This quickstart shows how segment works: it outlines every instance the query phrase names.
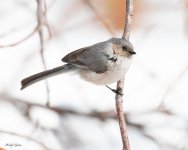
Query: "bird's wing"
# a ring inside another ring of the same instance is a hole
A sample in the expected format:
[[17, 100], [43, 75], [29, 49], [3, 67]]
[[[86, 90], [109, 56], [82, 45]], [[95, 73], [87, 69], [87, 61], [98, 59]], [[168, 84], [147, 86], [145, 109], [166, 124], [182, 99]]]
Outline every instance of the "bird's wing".
[[79, 60], [80, 55], [86, 51], [87, 49], [87, 47], [83, 48], [82, 48], [74, 51], [68, 54], [60, 60], [62, 60], [62, 61], [67, 63], [72, 64], [85, 68], [87, 68], [87, 65], [83, 63], [85, 62]]
[[68, 54], [64, 57], [63, 56], [62, 61], [71, 64], [73, 64], [79, 67], [87, 69], [93, 71], [97, 73], [102, 73], [106, 71], [107, 71], [107, 66], [108, 56], [100, 49], [93, 48], [89, 47], [85, 47], [72, 52]]

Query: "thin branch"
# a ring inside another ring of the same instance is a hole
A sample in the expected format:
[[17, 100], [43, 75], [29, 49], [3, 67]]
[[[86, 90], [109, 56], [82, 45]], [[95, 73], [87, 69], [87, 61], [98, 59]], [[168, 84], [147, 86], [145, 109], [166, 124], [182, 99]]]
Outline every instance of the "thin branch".
[[[47, 21], [46, 16], [46, 1], [44, 0], [36, 0], [37, 2], [37, 19], [39, 28], [38, 32], [40, 40], [40, 53], [44, 69], [46, 70], [47, 69], [45, 60], [44, 55], [44, 37], [43, 26], [48, 25], [47, 28], [48, 29], [49, 29], [49, 26], [47, 22], [45, 21]], [[48, 82], [49, 81], [45, 80], [46, 91], [47, 95], [47, 101], [46, 105], [49, 106], [50, 102], [50, 92]], [[50, 34], [50, 30], [48, 30], [49, 34]]]
[[51, 149], [47, 147], [47, 146], [35, 139], [27, 136], [25, 135], [23, 135], [16, 133], [8, 131], [0, 130], [0, 133], [7, 134], [20, 137], [31, 141], [39, 145], [45, 149], [46, 150], [51, 150]]
[[185, 0], [184, 4], [185, 2], [185, 32], [187, 36], [188, 34], [188, 0]]
[[83, 0], [84, 3], [89, 6], [89, 7], [95, 14], [97, 18], [104, 26], [112, 35], [115, 35], [115, 33], [106, 22], [96, 9], [95, 9], [90, 0]]
[[126, 0], [126, 12], [125, 25], [123, 34], [122, 38], [125, 39], [129, 40], [130, 31], [130, 27], [132, 22], [133, 12], [133, 0]]
[[[123, 150], [130, 150], [130, 146], [128, 136], [126, 127], [126, 123], [124, 114], [123, 107], [122, 102], [123, 104], [123, 99], [122, 95], [118, 94], [117, 93], [115, 97], [116, 101], [116, 107], [117, 115], [119, 122], [120, 129], [122, 140], [123, 146]], [[124, 78], [122, 79], [119, 81], [118, 80], [117, 86], [117, 90], [121, 93], [123, 93], [124, 83]]]
[[[34, 107], [38, 107], [50, 110], [55, 112], [59, 114], [60, 115], [72, 115], [85, 117], [101, 119], [99, 120], [104, 121], [110, 119], [116, 119], [116, 115], [114, 111], [112, 110], [106, 111], [100, 112], [102, 111], [92, 111], [87, 113], [73, 110], [73, 109], [57, 107], [55, 106], [50, 106], [48, 107], [45, 105], [31, 102], [29, 102], [33, 100], [28, 100], [26, 101], [23, 99], [12, 96], [10, 94], [6, 93], [1, 93], [0, 96], [0, 101], [8, 101], [10, 102], [19, 109], [23, 112], [24, 111], [29, 111], [29, 108]], [[134, 113], [134, 115], [139, 114], [145, 115], [146, 114], [156, 113], [161, 113], [165, 115], [178, 116], [175, 114], [170, 110], [161, 109], [157, 109], [155, 110], [151, 109], [143, 112]], [[127, 118], [132, 114], [127, 113], [125, 114], [124, 112], [124, 116]], [[131, 124], [129, 120], [127, 120], [125, 121], [129, 124]], [[24, 114], [28, 114], [28, 112], [24, 112]], [[24, 109], [25, 108], [27, 109]]]
[[36, 33], [39, 28], [39, 26], [36, 26], [32, 32], [22, 39], [16, 42], [10, 44], [4, 45], [0, 45], [0, 48], [12, 47], [22, 43], [31, 37]]
[[169, 83], [169, 85], [165, 91], [162, 97], [162, 99], [158, 107], [159, 108], [157, 109], [162, 108], [165, 106], [165, 100], [169, 93], [171, 93], [182, 78], [184, 77], [188, 70], [188, 66], [186, 66], [178, 75], [171, 83], [170, 85]]
[[[0, 93], [0, 100], [5, 100], [10, 102], [15, 106], [24, 114], [28, 114], [30, 109], [28, 108], [34, 107], [34, 106], [50, 110], [55, 112], [59, 114], [60, 115], [71, 115], [87, 117], [92, 118], [97, 118], [103, 121], [107, 120], [108, 119], [116, 119], [116, 115], [115, 115], [114, 111], [110, 111], [102, 112], [94, 111], [87, 113], [76, 111], [72, 109], [66, 108], [62, 108], [54, 106], [48, 106], [31, 102], [27, 101], [26, 101], [23, 99], [14, 97], [6, 93], [2, 93], [1, 95]], [[25, 112], [22, 111], [27, 111]]]
[[[116, 120], [116, 115], [114, 111], [113, 110], [107, 111], [102, 111], [104, 112], [99, 111], [83, 112], [72, 110], [74, 109], [56, 107], [52, 106], [47, 107], [46, 105], [39, 104], [27, 101], [26, 101], [23, 99], [14, 97], [10, 95], [5, 93], [1, 93], [0, 96], [0, 100], [12, 103], [28, 120], [30, 120], [29, 116], [29, 112], [30, 108], [34, 107], [38, 107], [46, 109], [52, 111], [56, 112], [57, 114], [61, 116], [72, 115], [78, 117], [83, 117], [97, 119], [101, 121], [106, 121], [110, 119], [111, 120]], [[156, 143], [158, 143], [158, 146], [160, 146], [160, 143], [152, 136], [146, 132], [147, 126], [142, 123], [139, 123], [132, 121], [129, 119], [131, 115], [137, 115], [137, 113], [133, 114], [123, 113], [125, 118], [126, 118], [126, 124], [136, 129], [145, 137]], [[164, 115], [178, 116], [175, 114], [167, 110], [154, 110], [152, 109], [147, 111], [142, 112], [138, 112], [138, 114], [147, 115], [145, 114], [157, 113], [161, 113]]]
[[[4, 48], [16, 46], [24, 42], [34, 35], [37, 31], [41, 28], [39, 22], [38, 23], [38, 24], [31, 33], [30, 33], [25, 37], [21, 39], [20, 40], [13, 43], [8, 44], [4, 45], [0, 45], [0, 48]], [[45, 0], [44, 1], [44, 7], [45, 8], [41, 7], [40, 6], [40, 10], [42, 9], [43, 13], [42, 11], [42, 16], [40, 17], [43, 17], [43, 21], [42, 21], [43, 23], [42, 24], [47, 28], [49, 36], [50, 37], [52, 36], [52, 32], [49, 24], [48, 23], [47, 16], [46, 18], [47, 9], [46, 5]], [[37, 1], [37, 5], [38, 3], [39, 5], [38, 0]], [[39, 0], [40, 1], [41, 1], [43, 0]], [[38, 12], [37, 14], [39, 14]], [[44, 11], [43, 10], [44, 9]]]
[[46, 1], [44, 0], [44, 7], [43, 14], [44, 24], [48, 31], [49, 36], [51, 39], [52, 35], [52, 32], [50, 26], [48, 22], [47, 15], [47, 8], [48, 10], [46, 3]]
[[[115, 98], [116, 102], [116, 107], [117, 115], [119, 122], [120, 129], [122, 140], [123, 146], [123, 150], [130, 150], [130, 146], [128, 136], [126, 127], [126, 123], [123, 108], [123, 104], [122, 106], [123, 100], [123, 95], [121, 94], [116, 94]], [[125, 23], [124, 32], [122, 38], [128, 40], [129, 40], [130, 30], [130, 26], [132, 21], [133, 11], [133, 0], [126, 0], [126, 14]], [[123, 93], [124, 85], [124, 78], [123, 78], [117, 82], [117, 91], [119, 91], [119, 93]]]

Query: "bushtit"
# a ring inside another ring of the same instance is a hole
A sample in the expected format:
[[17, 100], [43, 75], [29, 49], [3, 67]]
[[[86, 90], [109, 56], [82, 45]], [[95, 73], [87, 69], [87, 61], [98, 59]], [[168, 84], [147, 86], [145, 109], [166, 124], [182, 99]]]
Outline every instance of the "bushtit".
[[[113, 38], [106, 41], [95, 44], [91, 46], [85, 47], [72, 52], [63, 57], [61, 60], [67, 64], [48, 70], [35, 74], [26, 78], [21, 81], [21, 85], [22, 85], [21, 89], [23, 89], [34, 83], [52, 76], [63, 73], [67, 72], [74, 71], [83, 79], [92, 83], [99, 85], [107, 85], [115, 82], [119, 80], [124, 76], [128, 69], [131, 63], [131, 59], [133, 54], [136, 54], [133, 49], [133, 48], [132, 44], [128, 41], [124, 39], [118, 38]], [[114, 90], [110, 88], [113, 92], [118, 92]]]

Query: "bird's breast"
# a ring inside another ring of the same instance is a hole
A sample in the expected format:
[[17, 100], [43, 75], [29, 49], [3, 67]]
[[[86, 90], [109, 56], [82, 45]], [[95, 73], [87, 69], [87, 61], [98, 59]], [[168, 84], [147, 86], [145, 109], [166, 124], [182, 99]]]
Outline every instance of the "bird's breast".
[[128, 69], [130, 65], [131, 61], [131, 59], [130, 58], [120, 57], [115, 62], [109, 61], [108, 66], [108, 70], [103, 73], [98, 73], [88, 70], [80, 70], [79, 73], [81, 78], [89, 82], [91, 82], [95, 84], [102, 85], [106, 85], [111, 84], [118, 81], [119, 80], [124, 76]]

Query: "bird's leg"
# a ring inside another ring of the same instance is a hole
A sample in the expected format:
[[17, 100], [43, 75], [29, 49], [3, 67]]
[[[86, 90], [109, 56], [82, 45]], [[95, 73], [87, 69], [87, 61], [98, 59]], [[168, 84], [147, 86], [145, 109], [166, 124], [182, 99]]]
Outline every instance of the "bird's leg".
[[124, 94], [120, 93], [122, 92], [117, 89], [116, 90], [111, 88], [110, 87], [106, 85], [106, 87], [116, 94], [122, 95]]

